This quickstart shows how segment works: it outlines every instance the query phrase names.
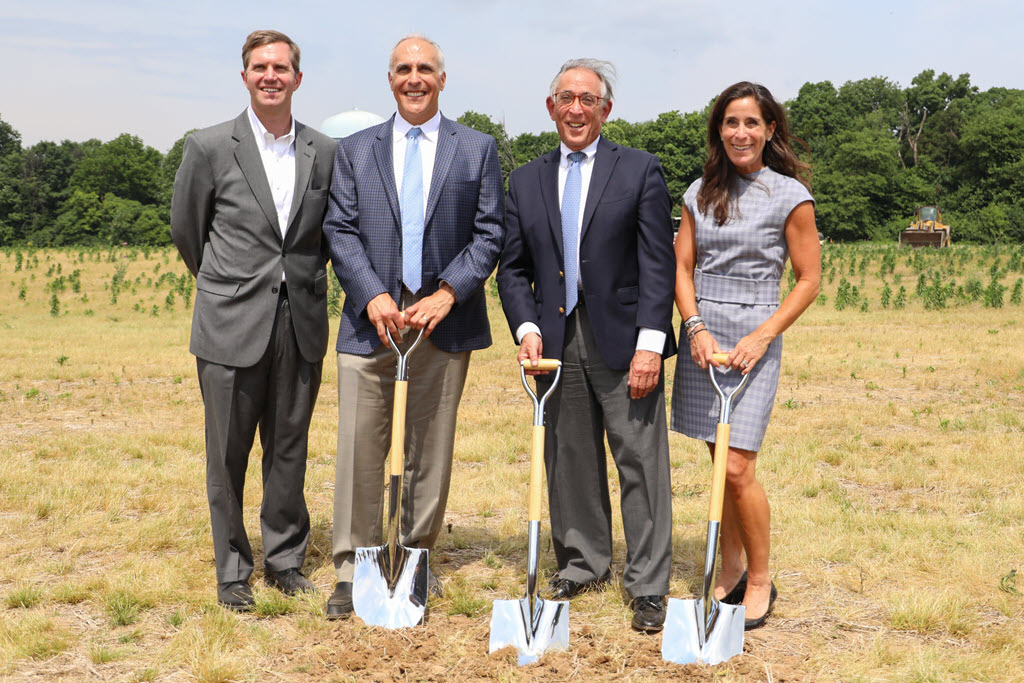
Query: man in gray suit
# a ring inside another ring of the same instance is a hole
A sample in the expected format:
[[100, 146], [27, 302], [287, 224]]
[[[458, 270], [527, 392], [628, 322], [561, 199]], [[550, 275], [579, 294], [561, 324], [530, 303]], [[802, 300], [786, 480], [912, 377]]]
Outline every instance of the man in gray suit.
[[175, 178], [171, 217], [172, 240], [197, 281], [190, 350], [197, 358], [199, 381], [205, 405], [207, 480], [220, 604], [235, 610], [248, 610], [254, 602], [248, 579], [254, 568], [253, 555], [243, 523], [243, 484], [249, 454], [258, 425], [263, 450], [262, 469], [264, 492], [260, 515], [266, 582], [289, 594], [315, 587], [301, 572], [311, 527], [303, 493], [309, 424], [319, 388], [329, 334], [326, 305], [328, 283], [321, 227], [325, 212], [335, 141], [291, 118], [291, 100], [302, 79], [299, 48], [286, 35], [270, 30], [249, 34], [242, 51], [242, 79], [250, 93], [250, 106], [235, 119], [194, 133], [185, 140], [182, 161]]
[[[472, 350], [486, 348], [491, 342], [483, 285], [495, 266], [503, 243], [503, 186], [495, 139], [442, 117], [437, 101], [446, 81], [443, 53], [434, 42], [414, 34], [401, 39], [392, 50], [388, 78], [399, 112], [390, 120], [341, 140], [337, 148], [325, 232], [333, 266], [346, 293], [338, 339], [339, 424], [333, 552], [338, 582], [327, 606], [327, 618], [344, 618], [352, 611], [352, 582], [355, 548], [379, 544], [382, 531], [384, 464], [390, 445], [396, 359], [387, 340], [387, 330], [396, 338], [405, 332], [404, 346], [411, 344], [410, 329], [424, 329], [425, 339], [410, 356], [406, 456], [400, 540], [407, 547], [432, 548], [442, 525], [450, 482], [456, 418]], [[433, 594], [441, 591], [432, 573], [427, 580]]]

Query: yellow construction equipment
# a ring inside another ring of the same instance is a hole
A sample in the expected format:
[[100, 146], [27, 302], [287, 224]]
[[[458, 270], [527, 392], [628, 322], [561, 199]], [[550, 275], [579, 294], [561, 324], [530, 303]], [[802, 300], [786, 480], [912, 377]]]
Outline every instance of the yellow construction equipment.
[[942, 213], [938, 206], [917, 206], [915, 219], [909, 227], [900, 233], [898, 240], [900, 246], [907, 245], [915, 248], [929, 246], [940, 248], [950, 246], [950, 227], [942, 222]]

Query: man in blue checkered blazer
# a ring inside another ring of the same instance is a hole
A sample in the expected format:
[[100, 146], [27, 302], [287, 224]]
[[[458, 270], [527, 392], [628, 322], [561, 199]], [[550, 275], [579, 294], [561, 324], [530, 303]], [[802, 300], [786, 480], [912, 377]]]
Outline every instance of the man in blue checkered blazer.
[[[338, 582], [327, 607], [327, 618], [343, 618], [352, 611], [351, 593], [355, 548], [379, 545], [382, 534], [384, 466], [390, 443], [396, 359], [387, 339], [387, 332], [407, 348], [420, 328], [425, 337], [408, 360], [409, 387], [400, 542], [407, 547], [431, 548], [442, 526], [449, 488], [457, 412], [472, 351], [492, 344], [483, 284], [494, 269], [504, 240], [503, 184], [495, 139], [441, 116], [437, 102], [446, 80], [443, 54], [435, 42], [413, 34], [400, 40], [391, 53], [388, 79], [398, 106], [396, 117], [343, 139], [338, 145], [324, 231], [334, 268], [346, 294], [338, 338], [339, 429], [335, 493], [333, 553]], [[431, 574], [430, 586], [436, 595], [441, 588]]]

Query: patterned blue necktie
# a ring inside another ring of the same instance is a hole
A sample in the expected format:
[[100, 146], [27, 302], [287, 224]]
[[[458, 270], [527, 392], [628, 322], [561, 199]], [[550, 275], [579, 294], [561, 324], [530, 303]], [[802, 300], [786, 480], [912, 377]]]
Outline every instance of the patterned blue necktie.
[[565, 312], [567, 317], [576, 306], [578, 295], [578, 227], [582, 182], [580, 163], [587, 157], [584, 153], [578, 151], [568, 154], [569, 165], [563, 192], [561, 211], [566, 299]]
[[422, 162], [418, 144], [421, 128], [415, 127], [409, 130], [407, 137], [403, 176], [401, 204], [402, 228], [403, 280], [406, 287], [413, 293], [419, 292], [422, 282], [422, 251], [424, 230], [423, 175]]

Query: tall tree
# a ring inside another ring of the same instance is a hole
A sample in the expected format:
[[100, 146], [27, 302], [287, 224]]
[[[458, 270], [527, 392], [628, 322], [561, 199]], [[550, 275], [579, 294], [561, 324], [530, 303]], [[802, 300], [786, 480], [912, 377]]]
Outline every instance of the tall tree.
[[19, 132], [15, 130], [12, 126], [0, 118], [0, 158], [7, 156], [9, 154], [21, 151], [21, 137]]
[[458, 122], [480, 132], [490, 135], [496, 139], [502, 174], [507, 186], [508, 176], [517, 165], [512, 144], [503, 123], [494, 122], [489, 116], [471, 111], [467, 111], [457, 119]]
[[796, 98], [787, 103], [791, 131], [793, 135], [799, 138], [809, 145], [816, 159], [828, 149], [828, 139], [847, 124], [850, 117], [847, 104], [840, 101], [838, 92], [829, 80], [817, 83], [805, 83], [800, 89]]
[[110, 141], [84, 156], [70, 181], [70, 188], [97, 194], [102, 199], [109, 193], [125, 199], [131, 199], [144, 204], [157, 204], [161, 197], [161, 167], [162, 157], [158, 151], [143, 144], [141, 138], [125, 133]]

